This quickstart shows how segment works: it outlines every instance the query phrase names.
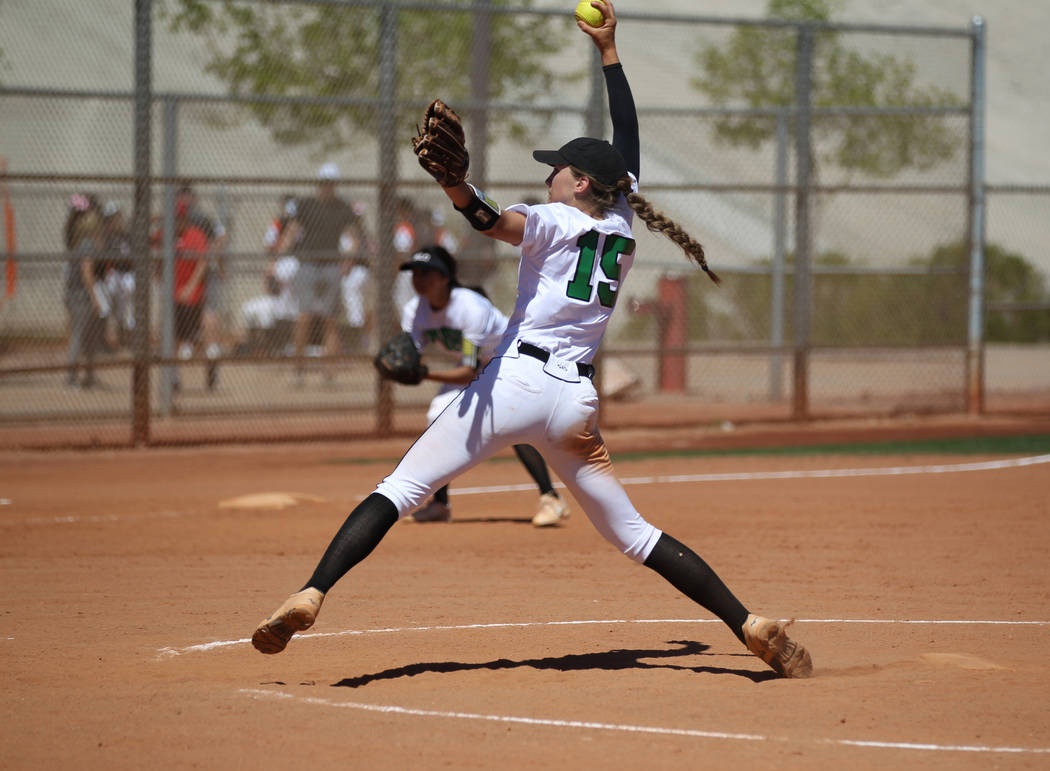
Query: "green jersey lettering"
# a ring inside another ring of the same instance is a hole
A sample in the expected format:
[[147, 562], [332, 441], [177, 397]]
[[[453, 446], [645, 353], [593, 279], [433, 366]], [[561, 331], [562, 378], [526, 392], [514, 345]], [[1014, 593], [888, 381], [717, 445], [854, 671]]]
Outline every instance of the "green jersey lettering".
[[596, 258], [600, 251], [601, 257], [597, 261], [604, 276], [609, 281], [599, 281], [597, 287], [597, 297], [602, 306], [610, 308], [614, 306], [618, 290], [613, 288], [612, 282], [618, 282], [621, 274], [620, 256], [633, 254], [636, 244], [633, 239], [618, 235], [604, 236], [597, 231], [590, 231], [580, 236], [576, 244], [580, 249], [580, 254], [572, 280], [567, 285], [567, 297], [584, 302], [590, 302], [594, 293], [593, 277]]

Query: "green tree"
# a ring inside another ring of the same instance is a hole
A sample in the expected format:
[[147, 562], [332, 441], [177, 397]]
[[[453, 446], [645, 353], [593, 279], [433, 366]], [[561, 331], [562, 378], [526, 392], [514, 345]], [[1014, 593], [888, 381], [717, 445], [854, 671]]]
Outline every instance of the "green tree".
[[[984, 256], [984, 297], [986, 305], [1006, 304], [1037, 305], [1050, 303], [1050, 288], [1045, 277], [1021, 255], [1009, 252], [996, 244], [986, 244]], [[942, 273], [941, 285], [929, 294], [927, 301], [931, 318], [947, 319], [965, 330], [968, 316], [968, 271], [970, 260], [969, 250], [965, 242], [938, 246], [929, 257], [912, 259], [913, 264], [921, 265]], [[1031, 310], [989, 311], [984, 314], [984, 335], [987, 342], [1050, 342], [1050, 310], [1043, 308]], [[942, 292], [944, 282], [962, 285], [962, 291]], [[944, 271], [956, 271], [962, 275], [961, 280], [942, 275]]]
[[[951, 158], [963, 144], [958, 135], [937, 115], [822, 115], [812, 121], [812, 139], [815, 145], [828, 148], [818, 161], [880, 177], [890, 177], [905, 168], [927, 169]], [[765, 108], [791, 105], [795, 102], [796, 29], [746, 26], [736, 29], [724, 48], [704, 47], [697, 52], [696, 60], [704, 75], [691, 80], [692, 86], [709, 97], [714, 104]], [[844, 45], [838, 32], [817, 27], [814, 36], [812, 99], [813, 107], [942, 107], [959, 105], [962, 101], [948, 90], [916, 84], [914, 63], [881, 53], [863, 54]], [[775, 122], [767, 118], [729, 116], [715, 121], [715, 138], [732, 146], [757, 147], [775, 137]], [[819, 24], [829, 22], [837, 0], [769, 0], [767, 14], [771, 19]]]
[[[910, 320], [913, 310], [923, 307], [915, 301], [922, 291], [922, 286], [905, 286], [899, 276], [849, 272], [855, 264], [844, 252], [828, 251], [814, 255], [813, 266], [845, 270], [814, 275], [811, 300], [812, 308], [810, 340], [813, 345], [826, 346], [913, 344], [921, 342], [921, 330]], [[730, 310], [719, 314], [706, 308], [699, 317], [707, 329], [695, 328], [695, 332], [712, 334], [720, 340], [765, 341], [771, 328], [772, 279], [768, 274], [738, 274], [717, 293], [729, 302]], [[785, 296], [789, 306], [783, 319], [785, 340], [793, 340], [793, 315], [789, 309], [793, 298], [793, 276], [790, 272], [785, 278]], [[785, 265], [790, 270], [794, 263], [795, 253], [789, 252], [785, 257]], [[702, 291], [697, 291], [695, 303], [706, 302]], [[769, 259], [759, 263], [769, 266]]]
[[[186, 31], [204, 37], [209, 55], [204, 68], [227, 84], [231, 95], [348, 98], [374, 100], [379, 91], [380, 12], [378, 6], [217, 2], [202, 0], [167, 0], [161, 12], [173, 31]], [[398, 124], [411, 125], [422, 115], [420, 106], [436, 96], [454, 105], [471, 97], [470, 62], [474, 15], [471, 11], [423, 10], [416, 8], [396, 11], [396, 98], [402, 103], [415, 102], [398, 116]], [[545, 66], [548, 55], [563, 48], [566, 29], [547, 17], [493, 13], [490, 17], [491, 57], [487, 69], [489, 98], [529, 101], [549, 90], [559, 77]], [[278, 142], [289, 144], [317, 144], [325, 151], [355, 143], [363, 132], [374, 134], [377, 128], [375, 106], [336, 106], [300, 103], [282, 104], [258, 102], [249, 109]], [[493, 116], [493, 126], [522, 137], [526, 128], [509, 117]], [[509, 0], [493, 0], [493, 8], [509, 5]]]
[[[964, 242], [938, 246], [928, 255], [912, 258], [908, 265], [923, 272], [875, 274], [849, 271], [857, 264], [842, 252], [821, 252], [814, 257], [814, 266], [846, 270], [818, 273], [814, 276], [810, 338], [815, 346], [890, 345], [964, 345], [967, 341], [970, 251]], [[1011, 253], [994, 243], [985, 248], [985, 304], [1019, 304], [1030, 309], [985, 312], [985, 336], [986, 342], [1050, 342], [1050, 286], [1044, 276], [1021, 255]], [[772, 286], [769, 274], [738, 274], [712, 294], [701, 276], [689, 278], [689, 332], [691, 340], [753, 342], [768, 339]], [[785, 314], [785, 340], [793, 339], [791, 309]], [[785, 292], [789, 305], [793, 297], [793, 276], [785, 276]], [[793, 252], [784, 257], [788, 269], [794, 264]]]

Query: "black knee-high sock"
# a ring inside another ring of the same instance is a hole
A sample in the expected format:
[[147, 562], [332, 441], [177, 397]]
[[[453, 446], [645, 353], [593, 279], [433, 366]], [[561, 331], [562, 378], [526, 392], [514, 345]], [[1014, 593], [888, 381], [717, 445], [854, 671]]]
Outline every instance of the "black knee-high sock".
[[680, 591], [724, 621], [740, 641], [744, 641], [742, 627], [747, 618], [748, 612], [705, 561], [690, 549], [664, 532], [644, 564], [661, 575]]
[[398, 519], [396, 507], [387, 497], [373, 492], [351, 512], [332, 540], [309, 581], [304, 588], [313, 587], [327, 593], [336, 582], [355, 565], [368, 556]]
[[445, 485], [434, 493], [433, 497], [436, 502], [448, 505], [449, 501], [449, 486]]
[[526, 469], [537, 485], [541, 494], [552, 494], [557, 495], [553, 488], [545, 461], [537, 450], [530, 445], [524, 444], [515, 444], [513, 448]]

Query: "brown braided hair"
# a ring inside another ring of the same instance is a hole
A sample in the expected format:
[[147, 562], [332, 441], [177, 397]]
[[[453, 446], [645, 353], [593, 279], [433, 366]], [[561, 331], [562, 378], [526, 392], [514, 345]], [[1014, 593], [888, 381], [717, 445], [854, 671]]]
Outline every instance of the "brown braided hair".
[[569, 167], [576, 178], [587, 176], [590, 180], [593, 197], [599, 211], [603, 214], [614, 207], [620, 195], [624, 195], [631, 209], [643, 220], [650, 231], [663, 234], [678, 245], [692, 261], [696, 262], [703, 271], [717, 284], [721, 284], [721, 280], [707, 265], [704, 248], [702, 244], [694, 239], [675, 222], [658, 211], [641, 195], [631, 191], [632, 183], [630, 176], [622, 177], [614, 187], [604, 185], [577, 168]]

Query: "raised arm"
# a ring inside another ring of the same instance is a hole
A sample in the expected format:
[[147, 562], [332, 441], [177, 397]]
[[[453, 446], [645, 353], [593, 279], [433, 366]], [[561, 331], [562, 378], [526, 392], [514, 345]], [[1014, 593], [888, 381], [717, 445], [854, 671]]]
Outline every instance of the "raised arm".
[[615, 37], [616, 20], [614, 7], [611, 0], [604, 2], [592, 0], [592, 6], [601, 11], [605, 22], [599, 27], [593, 27], [581, 21], [577, 22], [579, 28], [593, 40], [600, 54], [606, 85], [613, 130], [612, 144], [619, 150], [625, 159], [628, 170], [638, 177], [640, 166], [640, 145], [638, 119], [633, 97], [616, 48]]
[[413, 149], [422, 167], [437, 181], [456, 208], [476, 230], [489, 237], [515, 245], [520, 244], [524, 236], [525, 216], [515, 212], [502, 212], [499, 206], [481, 191], [466, 182], [469, 159], [462, 123], [458, 115], [441, 100], [433, 100], [424, 114], [422, 127], [417, 126], [417, 135], [412, 139]]

